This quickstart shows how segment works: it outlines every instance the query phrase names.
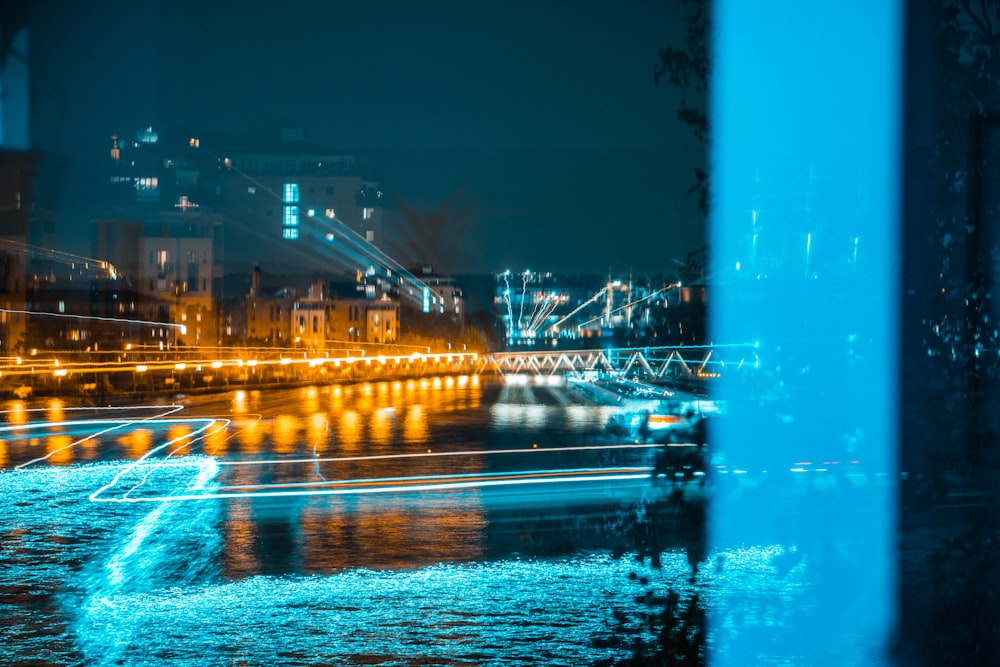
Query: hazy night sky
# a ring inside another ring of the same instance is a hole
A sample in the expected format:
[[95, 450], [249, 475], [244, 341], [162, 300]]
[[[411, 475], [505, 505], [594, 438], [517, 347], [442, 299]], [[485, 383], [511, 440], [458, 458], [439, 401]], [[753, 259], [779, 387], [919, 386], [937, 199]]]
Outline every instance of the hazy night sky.
[[127, 135], [148, 124], [161, 129], [188, 124], [209, 133], [259, 128], [276, 119], [303, 126], [308, 140], [369, 158], [389, 192], [427, 209], [458, 193], [475, 206], [474, 222], [464, 235], [453, 272], [530, 269], [577, 273], [670, 272], [676, 259], [703, 245], [704, 229], [694, 195], [687, 194], [693, 167], [703, 163], [703, 148], [674, 117], [680, 92], [652, 82], [658, 47], [681, 43], [684, 28], [673, 1], [584, 2], [218, 2], [181, 0], [165, 2], [34, 3], [30, 46], [34, 77], [33, 142], [49, 156], [63, 155], [71, 167], [54, 189], [74, 201], [76, 175], [90, 156], [104, 156], [112, 134]]

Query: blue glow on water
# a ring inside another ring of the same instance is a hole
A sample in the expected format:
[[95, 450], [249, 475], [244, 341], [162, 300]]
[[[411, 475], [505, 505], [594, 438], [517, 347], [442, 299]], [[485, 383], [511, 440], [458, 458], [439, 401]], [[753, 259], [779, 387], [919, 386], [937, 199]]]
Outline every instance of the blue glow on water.
[[[730, 465], [769, 473], [726, 478], [710, 514], [711, 543], [719, 550], [738, 544], [781, 542], [812, 566], [803, 583], [807, 593], [782, 623], [752, 611], [760, 601], [726, 592], [709, 615], [714, 627], [731, 626], [710, 654], [713, 665], [780, 664], [875, 664], [885, 662], [894, 613], [894, 483], [896, 472], [896, 386], [898, 198], [902, 10], [900, 2], [779, 3], [720, 0], [714, 4], [714, 69], [712, 83], [712, 276], [717, 280], [711, 296], [712, 332], [718, 340], [761, 340], [761, 386], [749, 387], [723, 377], [719, 397], [731, 401], [734, 417], [718, 423], [713, 446]], [[852, 482], [822, 473], [825, 485], [814, 483], [812, 474], [776, 474], [802, 461], [855, 461], [857, 477]], [[849, 335], [852, 358], [844, 354]]]
[[[259, 421], [220, 423], [211, 442], [199, 439], [216, 428], [205, 422], [132, 423], [134, 439], [119, 429], [76, 456], [0, 472], [0, 663], [113, 665], [376, 664], [576, 665], [630, 658], [637, 640], [656, 643], [647, 615], [659, 611], [643, 601], [676, 590], [687, 600], [696, 593], [715, 621], [707, 641], [713, 650], [744, 657], [745, 635], [768, 637], [788, 665], [809, 662], [810, 644], [782, 644], [815, 605], [815, 594], [842, 583], [829, 575], [830, 553], [768, 527], [770, 516], [762, 509], [759, 473], [707, 476], [707, 488], [724, 477], [742, 480], [736, 488], [719, 483], [722, 492], [756, 510], [745, 541], [693, 552], [701, 567], [693, 577], [687, 539], [672, 533], [659, 552], [621, 553], [612, 543], [631, 525], [625, 514], [662, 511], [636, 502], [668, 497], [674, 485], [636, 472], [636, 479], [544, 484], [357, 495], [208, 499], [228, 485], [275, 489], [312, 480], [360, 480], [377, 484], [409, 476], [418, 484], [435, 477], [456, 480], [530, 474], [592, 476], [592, 469], [618, 464], [619, 471], [655, 453], [651, 445], [548, 446], [573, 440], [514, 429], [491, 450], [477, 451], [470, 440], [428, 430], [425, 441], [407, 451], [405, 439], [388, 449], [315, 445], [310, 436], [293, 447], [217, 448], [220, 441], [240, 442], [242, 429], [258, 429]], [[834, 495], [849, 514], [866, 509], [848, 489], [874, 487], [875, 478], [852, 467], [846, 483], [819, 460], [796, 458], [789, 464], [803, 468], [789, 497], [807, 499], [813, 487]], [[105, 422], [60, 426], [47, 438], [37, 429], [7, 442], [6, 466], [38, 457], [38, 453], [108, 427]], [[567, 388], [534, 389], [540, 399], [563, 405], [568, 433], [579, 434], [578, 421], [602, 423], [602, 407], [573, 405]], [[836, 629], [838, 646], [852, 652], [868, 642], [866, 628], [841, 622]], [[91, 502], [92, 493], [103, 487], [107, 498], [198, 497], [200, 502]], [[789, 520], [821, 525], [826, 518], [784, 508]], [[836, 545], [860, 564], [871, 553]], [[298, 393], [275, 392], [267, 401], [297, 400]], [[651, 522], [685, 521], [673, 509]], [[311, 421], [302, 420], [297, 434], [308, 434]], [[701, 485], [693, 481], [684, 493], [700, 493]], [[491, 415], [491, 404], [485, 402], [479, 415]]]

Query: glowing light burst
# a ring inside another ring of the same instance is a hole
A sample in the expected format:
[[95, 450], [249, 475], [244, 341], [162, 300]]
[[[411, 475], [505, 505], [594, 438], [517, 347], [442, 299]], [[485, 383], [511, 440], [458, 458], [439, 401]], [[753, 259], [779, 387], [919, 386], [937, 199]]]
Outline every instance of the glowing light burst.
[[512, 305], [510, 287], [509, 276], [506, 271], [503, 275], [505, 285], [504, 300], [506, 304], [507, 312], [507, 322], [513, 323]]

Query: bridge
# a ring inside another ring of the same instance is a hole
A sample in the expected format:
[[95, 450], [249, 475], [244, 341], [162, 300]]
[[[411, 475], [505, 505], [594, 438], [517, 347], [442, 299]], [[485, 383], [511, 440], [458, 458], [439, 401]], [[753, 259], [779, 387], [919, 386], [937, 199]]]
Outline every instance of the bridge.
[[720, 377], [724, 374], [755, 369], [760, 367], [758, 343], [693, 346], [671, 346], [582, 350], [559, 350], [504, 352], [490, 354], [484, 360], [484, 369], [492, 369], [504, 374], [558, 375], [567, 373], [602, 372], [625, 377], [659, 380], [702, 380]]

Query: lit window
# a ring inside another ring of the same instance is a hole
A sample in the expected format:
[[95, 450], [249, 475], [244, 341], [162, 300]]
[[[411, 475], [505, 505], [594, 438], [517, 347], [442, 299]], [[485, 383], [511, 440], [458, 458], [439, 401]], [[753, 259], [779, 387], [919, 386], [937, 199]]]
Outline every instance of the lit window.
[[332, 208], [327, 208], [325, 212], [325, 214], [327, 218], [332, 219], [335, 217], [335, 210]]
[[372, 230], [366, 230], [366, 241], [370, 243], [375, 241], [374, 240], [374, 231]]
[[298, 239], [298, 228], [290, 227], [292, 228], [283, 228], [283, 239]]
[[315, 216], [315, 209], [308, 209], [307, 212], [307, 216], [311, 218]]
[[283, 227], [294, 227], [298, 226], [298, 206], [285, 206], [283, 213]]
[[248, 194], [252, 195], [256, 193], [256, 187], [254, 186], [248, 186], [247, 190]]
[[283, 187], [283, 201], [286, 203], [299, 203], [299, 187], [297, 183], [286, 183]]
[[58, 312], [61, 313], [65, 313], [65, 302], [61, 300], [58, 303]]

